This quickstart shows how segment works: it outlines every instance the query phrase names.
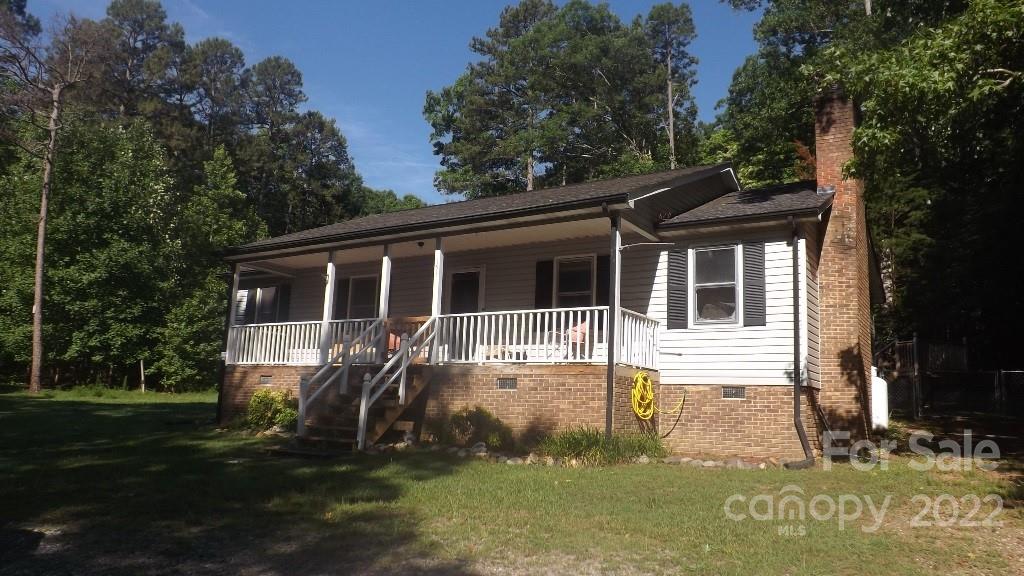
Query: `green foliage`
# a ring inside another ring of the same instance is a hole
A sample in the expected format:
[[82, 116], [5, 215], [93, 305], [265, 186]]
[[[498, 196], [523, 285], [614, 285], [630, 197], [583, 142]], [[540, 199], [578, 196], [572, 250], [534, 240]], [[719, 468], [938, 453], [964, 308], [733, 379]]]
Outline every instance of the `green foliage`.
[[[419, 199], [364, 187], [336, 123], [315, 110], [298, 111], [306, 99], [300, 70], [287, 59], [273, 55], [247, 68], [242, 50], [223, 38], [208, 38], [189, 45], [182, 26], [168, 22], [166, 11], [157, 0], [112, 0], [102, 21], [80, 20], [82, 25], [100, 33], [88, 79], [67, 92], [50, 203], [46, 261], [44, 324], [46, 378], [63, 386], [76, 383], [138, 384], [139, 359], [146, 362], [148, 386], [176, 390], [208, 389], [215, 384], [226, 306], [224, 249], [268, 235], [292, 232], [356, 216], [423, 205]], [[41, 187], [40, 160], [0, 141], [0, 373], [20, 376], [29, 357], [35, 239]], [[0, 0], [0, 10], [9, 11], [29, 35], [40, 33], [39, 21], [26, 12], [24, 0]], [[0, 127], [5, 133], [22, 123], [17, 107], [6, 106]], [[38, 141], [42, 133], [25, 131], [23, 140]]]
[[666, 88], [668, 55], [672, 56], [677, 159], [685, 164], [696, 159], [695, 108], [690, 92], [695, 61], [686, 50], [695, 33], [689, 7], [664, 4], [653, 7], [648, 19], [626, 25], [604, 4], [594, 5], [581, 0], [570, 1], [560, 8], [543, 0], [526, 0], [503, 10], [498, 25], [471, 42], [471, 50], [479, 57], [454, 84], [427, 94], [423, 113], [432, 128], [431, 141], [443, 167], [435, 177], [435, 185], [444, 192], [472, 197], [494, 196], [536, 187], [578, 182], [598, 177], [650, 171], [668, 166]]
[[249, 402], [246, 414], [246, 425], [255, 430], [267, 430], [273, 427], [278, 426], [285, 428], [290, 428], [296, 425], [298, 415], [296, 402], [288, 391], [261, 389], [254, 393]]
[[1021, 117], [1024, 110], [1024, 26], [1024, 3], [1019, 0], [938, 0], [927, 2], [876, 1], [869, 16], [863, 2], [833, 2], [829, 0], [728, 0], [735, 8], [765, 8], [754, 32], [760, 47], [735, 74], [721, 114], [702, 144], [704, 158], [720, 158], [733, 152], [742, 184], [752, 186], [801, 179], [813, 149], [813, 97], [838, 85], [859, 103], [863, 117], [854, 139], [856, 158], [846, 169], [865, 180], [869, 228], [881, 266], [889, 300], [875, 312], [876, 333], [880, 340], [917, 332], [922, 338], [942, 340], [968, 337], [975, 366], [1013, 365], [1017, 360], [1014, 319], [1024, 313], [1024, 300], [1011, 283], [985, 280], [1006, 266], [1007, 238], [1013, 238], [1022, 200], [1018, 191], [1022, 177]]
[[591, 428], [577, 428], [556, 433], [544, 439], [539, 446], [540, 452], [549, 456], [561, 458], [574, 458], [587, 465], [608, 465], [632, 462], [634, 458], [645, 455], [651, 458], [660, 458], [667, 455], [667, 451], [663, 445], [659, 436], [649, 433], [616, 433], [609, 437], [602, 431]]
[[[166, 223], [173, 221], [177, 199], [165, 168], [163, 151], [145, 125], [114, 126], [87, 122], [70, 114], [66, 118], [61, 161], [56, 165], [49, 218], [47, 284], [44, 336], [53, 358], [93, 374], [106, 371], [106, 380], [111, 380], [110, 368], [146, 358], [156, 329], [161, 323], [176, 246], [166, 233]], [[25, 156], [4, 175], [4, 188], [11, 200], [4, 220], [13, 224], [0, 230], [1, 243], [11, 258], [0, 269], [5, 292], [0, 304], [13, 321], [4, 327], [6, 352], [18, 361], [27, 355], [27, 324], [30, 307], [35, 236], [34, 218], [38, 210], [39, 179], [36, 159]]]
[[841, 43], [828, 48], [821, 71], [823, 82], [840, 81], [861, 104], [864, 116], [855, 136], [856, 161], [850, 170], [866, 179], [871, 227], [890, 289], [890, 305], [881, 310], [882, 324], [890, 334], [906, 335], [915, 330], [924, 337], [942, 339], [966, 336], [972, 347], [972, 362], [979, 366], [1012, 365], [1020, 355], [1013, 342], [1019, 330], [1015, 319], [1024, 314], [1024, 299], [1012, 282], [988, 281], [1009, 265], [1006, 254], [1024, 204], [1019, 190], [1024, 173], [1020, 160], [1024, 153], [1024, 3], [1019, 0], [973, 0], [940, 16], [924, 15], [923, 20], [934, 24], [916, 27], [899, 41], [866, 51]]
[[467, 407], [452, 414], [438, 422], [432, 423], [432, 427], [440, 442], [470, 446], [478, 442], [483, 442], [491, 449], [512, 449], [515, 445], [515, 438], [510, 428], [490, 412], [484, 408], [478, 406], [471, 409]]
[[378, 190], [363, 186], [358, 203], [361, 216], [425, 207], [426, 203], [416, 196], [407, 194], [399, 198], [393, 190]]

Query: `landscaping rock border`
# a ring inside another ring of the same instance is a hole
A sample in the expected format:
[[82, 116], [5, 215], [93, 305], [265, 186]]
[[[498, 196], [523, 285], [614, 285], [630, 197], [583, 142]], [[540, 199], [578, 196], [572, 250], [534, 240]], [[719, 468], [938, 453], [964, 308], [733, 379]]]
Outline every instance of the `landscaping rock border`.
[[[365, 453], [370, 455], [392, 452], [413, 451], [436, 452], [456, 456], [460, 458], [475, 458], [497, 464], [516, 465], [537, 465], [555, 467], [578, 468], [585, 464], [576, 458], [560, 458], [539, 455], [532, 452], [524, 456], [490, 451], [484, 442], [478, 442], [469, 447], [443, 445], [438, 443], [420, 444], [403, 441], [392, 443], [379, 443], [368, 448]], [[696, 458], [674, 455], [659, 459], [643, 455], [633, 459], [633, 464], [645, 464], [660, 463], [669, 465], [688, 466], [696, 468], [716, 468], [762, 470], [780, 467], [779, 462], [772, 458], [757, 460], [734, 457], [723, 459]]]

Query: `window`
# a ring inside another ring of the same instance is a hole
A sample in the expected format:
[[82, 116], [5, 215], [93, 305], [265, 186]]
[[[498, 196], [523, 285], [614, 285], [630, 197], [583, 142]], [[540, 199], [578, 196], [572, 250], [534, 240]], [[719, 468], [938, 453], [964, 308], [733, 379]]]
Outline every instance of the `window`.
[[556, 259], [555, 307], [559, 308], [582, 307], [594, 306], [594, 281], [595, 268], [593, 255], [584, 257], [571, 257]]
[[236, 324], [257, 324], [283, 322], [287, 321], [289, 303], [288, 298], [289, 288], [288, 284], [278, 286], [267, 286], [238, 291], [236, 295]]
[[737, 319], [737, 304], [738, 300], [736, 263], [737, 257], [735, 245], [725, 247], [703, 248], [694, 249], [694, 323], [734, 323]]
[[355, 319], [374, 318], [377, 313], [377, 280], [376, 276], [366, 276], [364, 277], [356, 277], [350, 278], [350, 283], [348, 309], [348, 318]]

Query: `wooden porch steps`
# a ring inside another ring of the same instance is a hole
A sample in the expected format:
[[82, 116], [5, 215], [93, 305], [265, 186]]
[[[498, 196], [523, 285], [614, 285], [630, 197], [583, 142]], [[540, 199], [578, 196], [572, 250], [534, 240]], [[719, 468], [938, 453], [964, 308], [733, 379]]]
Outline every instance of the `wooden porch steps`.
[[[353, 374], [346, 394], [331, 392], [321, 410], [306, 420], [306, 435], [296, 439], [304, 449], [352, 453], [357, 448], [358, 418], [361, 399], [362, 380], [361, 371]], [[366, 434], [366, 441], [368, 446], [378, 441], [399, 419], [406, 410], [426, 387], [430, 378], [429, 368], [424, 368], [417, 373], [408, 375], [406, 387], [406, 401], [404, 405], [398, 404], [398, 383], [391, 385], [370, 409]]]

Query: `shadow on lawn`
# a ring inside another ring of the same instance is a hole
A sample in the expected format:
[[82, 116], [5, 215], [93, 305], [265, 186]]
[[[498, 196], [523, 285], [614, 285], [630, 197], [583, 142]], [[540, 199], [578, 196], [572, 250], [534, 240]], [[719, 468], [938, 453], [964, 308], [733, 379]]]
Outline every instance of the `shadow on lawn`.
[[263, 455], [260, 441], [181, 422], [202, 422], [213, 412], [212, 403], [105, 404], [0, 396], [0, 574], [301, 574], [368, 573], [469, 574], [464, 562], [438, 559], [439, 550], [421, 539], [421, 518], [398, 502], [408, 483], [452, 474], [460, 462], [424, 455], [409, 455], [392, 461], [382, 457], [315, 461], [275, 458]]

